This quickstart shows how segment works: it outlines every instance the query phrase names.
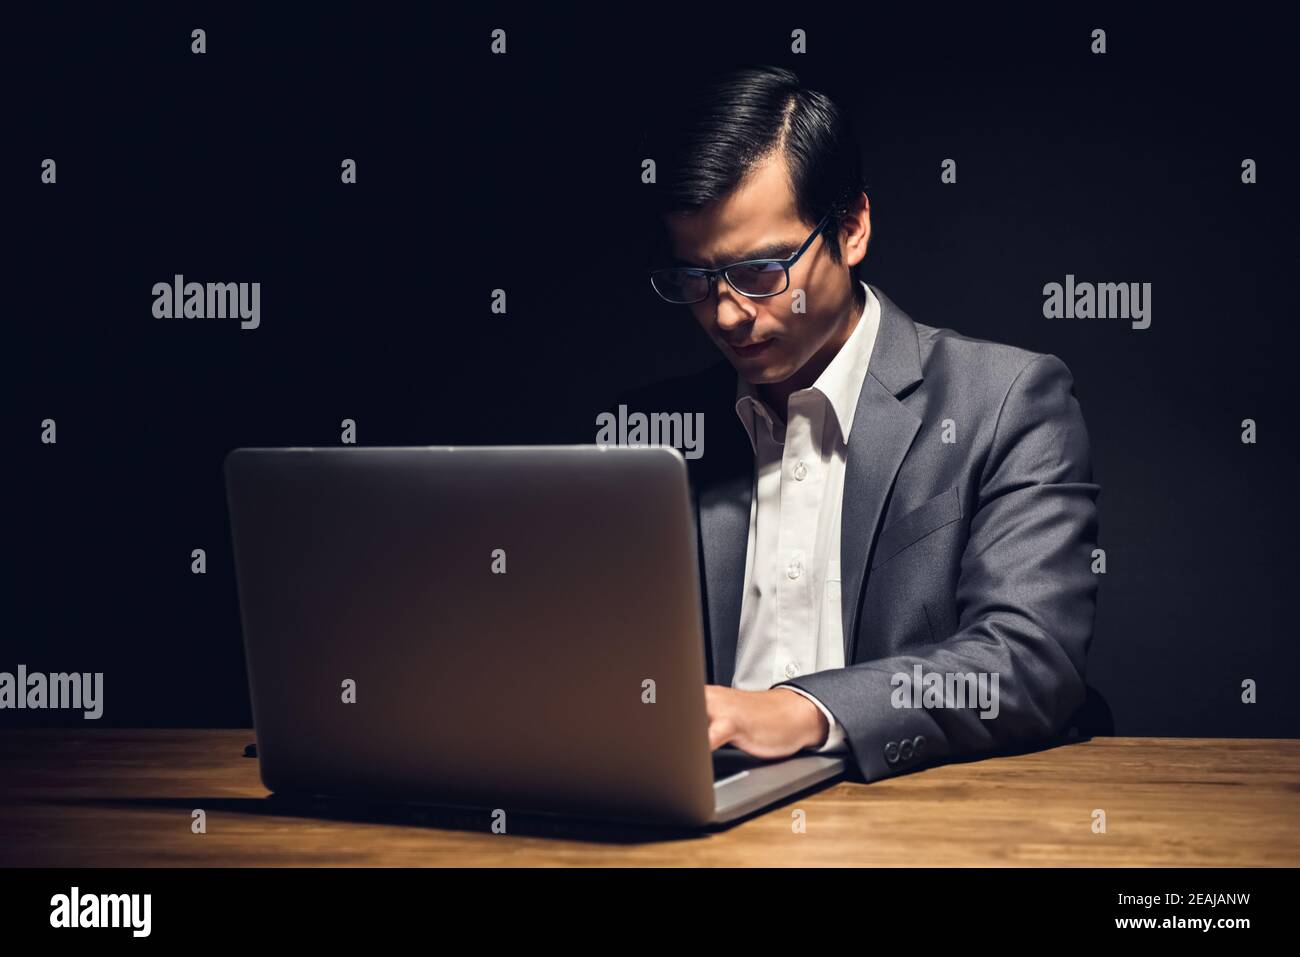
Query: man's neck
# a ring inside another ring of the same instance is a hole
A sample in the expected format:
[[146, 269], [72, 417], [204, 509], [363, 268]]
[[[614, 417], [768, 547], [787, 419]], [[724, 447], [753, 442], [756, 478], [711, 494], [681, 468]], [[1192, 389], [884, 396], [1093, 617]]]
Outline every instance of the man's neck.
[[839, 327], [823, 347], [808, 362], [789, 378], [780, 382], [756, 386], [757, 395], [780, 417], [782, 422], [788, 421], [788, 400], [791, 395], [814, 384], [848, 340], [857, 326], [865, 307], [865, 293], [855, 279], [854, 290], [846, 315], [842, 317]]

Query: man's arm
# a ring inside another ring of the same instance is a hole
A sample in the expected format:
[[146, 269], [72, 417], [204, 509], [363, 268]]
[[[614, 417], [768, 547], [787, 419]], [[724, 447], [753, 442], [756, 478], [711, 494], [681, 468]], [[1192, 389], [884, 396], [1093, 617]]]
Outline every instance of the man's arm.
[[[1100, 489], [1092, 482], [1089, 440], [1067, 366], [1054, 355], [1040, 355], [1019, 372], [1004, 399], [983, 473], [957, 586], [958, 631], [947, 640], [904, 654], [812, 674], [785, 682], [813, 694], [826, 705], [842, 725], [859, 768], [867, 781], [898, 773], [931, 758], [972, 754], [1045, 739], [1059, 732], [1085, 698], [1085, 661], [1093, 626], [1097, 584], [1090, 567], [1098, 529], [1096, 502]], [[908, 675], [904, 689], [910, 702], [913, 667], [919, 664], [924, 674], [969, 673], [998, 676], [998, 715], [984, 720], [977, 706], [961, 708], [895, 708], [891, 702], [894, 674]]]

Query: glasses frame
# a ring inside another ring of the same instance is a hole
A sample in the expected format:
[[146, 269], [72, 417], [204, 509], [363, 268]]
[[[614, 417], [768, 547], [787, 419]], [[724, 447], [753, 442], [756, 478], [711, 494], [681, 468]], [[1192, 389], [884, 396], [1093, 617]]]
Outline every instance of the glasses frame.
[[[662, 301], [674, 305], [689, 305], [704, 301], [712, 296], [719, 276], [726, 278], [730, 287], [738, 293], [752, 299], [767, 298], [785, 293], [790, 288], [790, 270], [808, 250], [833, 216], [833, 211], [826, 213], [797, 251], [786, 259], [763, 258], [746, 260], [713, 269], [702, 267], [678, 266], [657, 268], [650, 271], [650, 282], [656, 294]], [[777, 292], [753, 294], [740, 290], [726, 274], [730, 269], [758, 263], [776, 263], [782, 266], [785, 278], [785, 285]], [[665, 272], [691, 272], [708, 278], [708, 290], [699, 299], [687, 301], [670, 300], [662, 294], [654, 284], [654, 277]]]

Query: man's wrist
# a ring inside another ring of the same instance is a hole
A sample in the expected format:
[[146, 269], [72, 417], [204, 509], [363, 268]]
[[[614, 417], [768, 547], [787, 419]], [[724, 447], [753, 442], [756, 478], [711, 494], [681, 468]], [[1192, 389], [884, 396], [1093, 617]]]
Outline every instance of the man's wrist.
[[800, 747], [820, 748], [827, 740], [830, 728], [826, 716], [809, 697], [790, 687], [779, 687], [773, 690], [786, 691], [803, 704], [794, 706], [799, 717], [799, 726], [806, 731], [800, 735]]

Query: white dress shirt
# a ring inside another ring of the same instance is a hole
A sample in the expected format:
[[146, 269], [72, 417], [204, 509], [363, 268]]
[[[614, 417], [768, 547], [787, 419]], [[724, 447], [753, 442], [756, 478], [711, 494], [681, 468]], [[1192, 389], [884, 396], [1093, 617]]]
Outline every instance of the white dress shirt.
[[[840, 586], [841, 515], [847, 442], [879, 326], [881, 304], [864, 281], [866, 302], [853, 333], [812, 386], [790, 395], [786, 423], [758, 397], [754, 387], [738, 375], [736, 410], [749, 435], [756, 456], [743, 595], [733, 687], [748, 690], [765, 690], [802, 674], [845, 667]], [[843, 729], [820, 700], [796, 687], [790, 689], [810, 699], [825, 715], [830, 727], [826, 742], [817, 751], [845, 750]]]

